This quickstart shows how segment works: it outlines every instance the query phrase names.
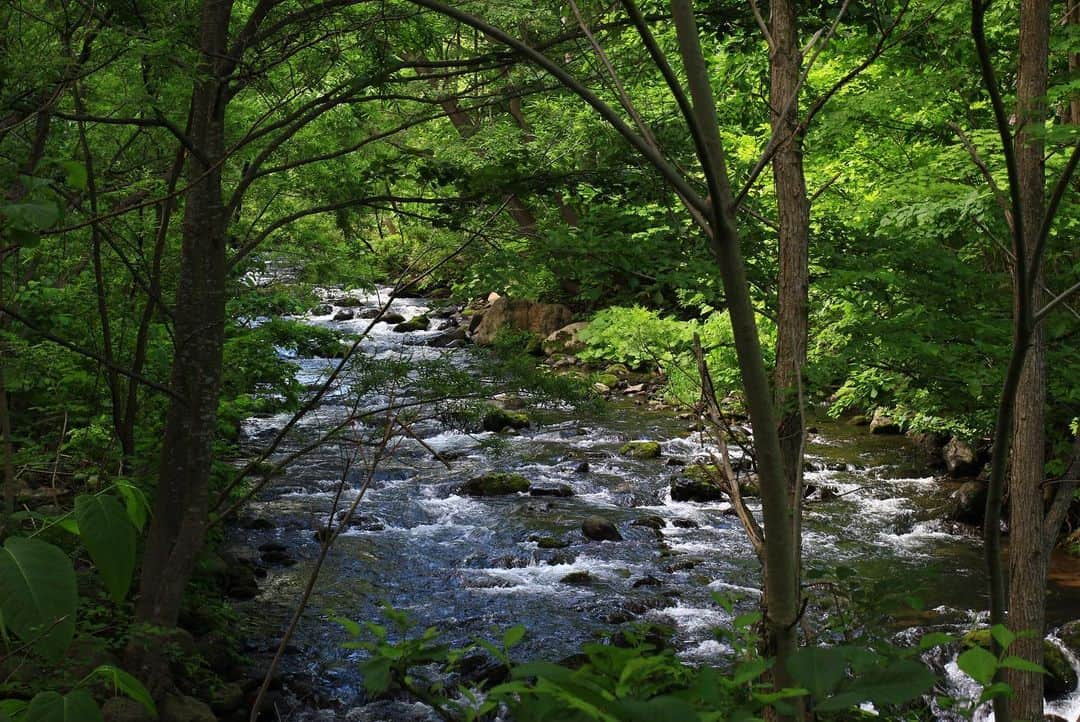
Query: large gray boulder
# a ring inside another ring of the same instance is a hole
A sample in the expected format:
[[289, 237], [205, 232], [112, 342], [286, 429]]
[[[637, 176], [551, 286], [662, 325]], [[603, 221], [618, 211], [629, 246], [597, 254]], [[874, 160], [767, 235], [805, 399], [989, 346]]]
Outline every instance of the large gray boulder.
[[985, 482], [972, 480], [961, 485], [951, 496], [947, 514], [948, 520], [980, 527], [985, 515], [985, 509], [987, 494], [987, 486]]
[[944, 462], [949, 475], [955, 478], [960, 478], [974, 476], [978, 474], [982, 466], [977, 449], [972, 444], [953, 436], [946, 444], [942, 452]]
[[494, 301], [472, 328], [472, 339], [479, 345], [490, 345], [501, 330], [516, 332], [529, 332], [542, 339], [570, 323], [572, 315], [568, 308], [559, 304], [547, 304], [530, 301], [500, 297]]

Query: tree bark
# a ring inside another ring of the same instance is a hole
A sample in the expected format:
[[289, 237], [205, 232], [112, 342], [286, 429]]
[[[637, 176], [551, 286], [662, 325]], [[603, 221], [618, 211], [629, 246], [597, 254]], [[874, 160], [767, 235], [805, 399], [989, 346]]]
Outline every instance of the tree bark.
[[175, 303], [175, 352], [170, 387], [181, 400], [172, 400], [167, 414], [158, 487], [143, 560], [142, 576], [136, 614], [138, 621], [161, 626], [175, 626], [183, 593], [205, 538], [208, 521], [208, 492], [221, 376], [225, 312], [226, 248], [221, 166], [225, 153], [224, 139], [226, 98], [222, 59], [226, 57], [228, 28], [233, 0], [203, 0], [199, 36], [200, 59], [192, 100], [191, 141], [200, 151], [190, 157], [188, 168], [189, 189], [185, 197], [180, 272]]
[[772, 161], [778, 220], [779, 271], [777, 287], [778, 303], [776, 362], [774, 373], [774, 388], [786, 477], [794, 508], [801, 504], [802, 460], [804, 433], [800, 393], [807, 351], [809, 203], [803, 167], [802, 133], [799, 129], [798, 91], [802, 62], [798, 39], [796, 10], [793, 0], [775, 0], [771, 5], [770, 92], [771, 124], [774, 137], [784, 138]]
[[[1046, 577], [1048, 570], [1048, 550], [1044, 544], [1045, 382], [1045, 338], [1040, 325], [1032, 329], [1029, 349], [1016, 392], [1009, 491], [1009, 550], [1008, 625], [1014, 633], [1031, 632], [1030, 636], [1020, 636], [1008, 651], [1040, 665], [1043, 661]], [[1043, 127], [1048, 111], [1045, 99], [1048, 81], [1050, 6], [1049, 0], [1023, 0], [1020, 10], [1020, 54], [1017, 83], [1017, 116], [1016, 160], [1021, 204], [1023, 241], [1022, 252], [1026, 254], [1031, 282], [1018, 289], [1028, 300], [1029, 308], [1041, 307], [1042, 268], [1034, 254], [1044, 219], [1045, 181]], [[1017, 720], [1040, 720], [1043, 713], [1043, 675], [1010, 669], [1005, 676], [1014, 691], [1009, 701], [1010, 715]]]

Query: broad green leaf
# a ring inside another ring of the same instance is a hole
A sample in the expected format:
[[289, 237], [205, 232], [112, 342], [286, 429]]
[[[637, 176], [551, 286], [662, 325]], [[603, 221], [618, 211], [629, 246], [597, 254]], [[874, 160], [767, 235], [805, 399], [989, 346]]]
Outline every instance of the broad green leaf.
[[31, 701], [27, 709], [23, 722], [104, 722], [98, 706], [88, 694], [80, 690], [75, 690], [63, 696], [55, 692], [42, 692], [35, 696]]
[[137, 530], [142, 531], [145, 526], [149, 512], [149, 503], [143, 490], [128, 480], [119, 479], [114, 484], [119, 495], [123, 498], [128, 517], [132, 524]]
[[1007, 628], [1003, 625], [998, 624], [991, 627], [990, 632], [995, 641], [997, 642], [1002, 650], [1007, 650], [1017, 637]]
[[67, 184], [79, 190], [83, 190], [87, 189], [88, 175], [87, 167], [82, 163], [75, 161], [65, 161], [60, 164], [64, 168]]
[[51, 659], [58, 658], [68, 646], [74, 634], [76, 609], [78, 600], [75, 574], [70, 560], [65, 553], [54, 545], [35, 539], [11, 536], [0, 550], [0, 614], [6, 627], [40, 654]]
[[98, 667], [92, 672], [93, 676], [104, 678], [113, 688], [114, 692], [121, 692], [128, 697], [142, 705], [147, 711], [156, 717], [157, 711], [151, 695], [145, 687], [137, 678], [113, 665], [106, 664]]
[[113, 600], [119, 603], [124, 599], [130, 586], [135, 564], [136, 540], [135, 531], [124, 508], [114, 497], [105, 495], [79, 495], [75, 501], [75, 515], [79, 525], [83, 542]]
[[942, 632], [933, 632], [925, 635], [920, 639], [919, 646], [919, 650], [925, 650], [955, 641], [956, 637]]
[[1046, 670], [1041, 666], [1030, 661], [1014, 655], [1009, 655], [1000, 661], [999, 666], [1020, 671], [1042, 674], [1047, 674]]
[[20, 719], [29, 704], [25, 700], [13, 699], [0, 700], [0, 721], [6, 722], [13, 720]]
[[818, 705], [817, 709], [824, 711], [834, 711], [847, 708], [863, 702], [870, 702], [877, 706], [885, 706], [902, 704], [918, 697], [930, 690], [935, 681], [935, 677], [925, 665], [917, 661], [901, 659], [893, 662], [886, 667], [870, 670], [856, 678], [837, 696]]
[[998, 660], [993, 654], [980, 647], [974, 647], [958, 655], [957, 666], [964, 672], [981, 684], [988, 685], [992, 682], [995, 672], [998, 666]]
[[810, 691], [815, 698], [821, 699], [834, 690], [844, 676], [847, 665], [847, 656], [843, 649], [832, 647], [808, 647], [799, 650], [788, 660], [788, 669], [795, 681]]
[[347, 634], [353, 637], [358, 637], [362, 635], [362, 627], [355, 621], [345, 617], [333, 616], [330, 620], [342, 626]]
[[391, 661], [384, 657], [374, 657], [360, 665], [360, 670], [363, 676], [365, 689], [369, 695], [376, 696], [386, 692], [389, 688], [392, 681], [391, 672]]
[[3, 204], [0, 208], [0, 213], [8, 217], [15, 226], [27, 230], [41, 230], [49, 227], [59, 219], [59, 209], [53, 201], [32, 199], [14, 203]]
[[503, 645], [507, 650], [521, 642], [525, 635], [526, 630], [523, 625], [517, 625], [505, 630], [503, 637]]

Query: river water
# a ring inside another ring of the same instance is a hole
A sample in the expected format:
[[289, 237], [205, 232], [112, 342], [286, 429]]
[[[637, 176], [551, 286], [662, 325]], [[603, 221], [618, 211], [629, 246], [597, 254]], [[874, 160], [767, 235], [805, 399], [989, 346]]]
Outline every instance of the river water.
[[[657, 413], [629, 398], [617, 398], [604, 413], [583, 413], [555, 405], [529, 409], [532, 425], [514, 435], [457, 432], [436, 419], [419, 419], [410, 429], [423, 443], [402, 432], [391, 441], [393, 453], [379, 464], [352, 526], [335, 542], [282, 668], [287, 675], [307, 677], [309, 695], [283, 718], [333, 720], [424, 719], [417, 706], [365, 706], [355, 651], [342, 649], [343, 631], [330, 617], [380, 621], [381, 603], [405, 610], [423, 627], [435, 626], [457, 645], [519, 623], [529, 630], [515, 657], [558, 659], [626, 620], [658, 621], [675, 626], [675, 646], [687, 661], [709, 663], [728, 651], [711, 631], [731, 619], [712, 598], [716, 592], [736, 600], [736, 613], [756, 607], [760, 569], [742, 529], [727, 503], [673, 502], [669, 489], [682, 464], [707, 458], [712, 447], [671, 413]], [[821, 421], [808, 441], [806, 483], [827, 491], [827, 501], [812, 495], [806, 504], [804, 543], [806, 569], [843, 567], [868, 599], [910, 594], [920, 597], [924, 611], [907, 614], [898, 624], [961, 630], [973, 628], [986, 604], [980, 545], [974, 535], [957, 534], [934, 516], [956, 486], [935, 481], [904, 437], [880, 437], [842, 423]], [[254, 655], [268, 654], [286, 624], [320, 549], [314, 532], [326, 525], [339, 483], [345, 477], [344, 505], [351, 503], [365, 475], [356, 444], [347, 439], [304, 457], [249, 504], [227, 542], [233, 552], [256, 560], [263, 545], [282, 544], [296, 564], [266, 564], [258, 598], [239, 606]], [[378, 323], [361, 346], [369, 359], [449, 359], [458, 368], [470, 369], [478, 350], [432, 348], [426, 343], [437, 334], [437, 318], [429, 331], [394, 333], [389, 324]], [[461, 482], [488, 471], [518, 472], [539, 486], [569, 485], [571, 497], [512, 496], [477, 498], [457, 494]], [[346, 375], [313, 414], [299, 424], [275, 458], [279, 458], [348, 415], [355, 396]], [[1080, 592], [1066, 582], [1050, 589], [1049, 615], [1058, 624], [1080, 615]], [[244, 424], [245, 442], [255, 449], [266, 444], [290, 417], [252, 418]], [[581, 535], [582, 519], [601, 514], [618, 525], [623, 542], [594, 542]], [[295, 358], [299, 381], [314, 386], [324, 379], [334, 360]], [[663, 453], [659, 459], [632, 460], [617, 453], [626, 440], [660, 441]], [[310, 323], [358, 334], [370, 323], [365, 320], [334, 321], [333, 314], [304, 318]], [[423, 299], [397, 299], [389, 309], [407, 318], [430, 311]], [[383, 390], [360, 398], [359, 408], [376, 408], [388, 400]], [[808, 613], [812, 626], [823, 629], [827, 611], [815, 604]], [[364, 310], [384, 301], [382, 294], [355, 295]], [[950, 691], [965, 693], [965, 677], [952, 667]], [[665, 521], [660, 532], [633, 522], [655, 516]], [[1073, 693], [1063, 712], [1080, 715], [1080, 694]], [[589, 574], [587, 586], [562, 581], [574, 571]], [[540, 549], [538, 538], [557, 539], [564, 548]], [[432, 450], [452, 459], [449, 468], [433, 457]], [[373, 433], [372, 426], [356, 425], [356, 435]]]

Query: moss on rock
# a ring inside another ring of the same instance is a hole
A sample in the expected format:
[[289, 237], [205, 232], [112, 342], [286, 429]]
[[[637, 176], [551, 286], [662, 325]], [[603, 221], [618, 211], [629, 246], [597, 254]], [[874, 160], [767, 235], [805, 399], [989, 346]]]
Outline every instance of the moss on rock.
[[469, 496], [499, 496], [527, 492], [531, 484], [529, 480], [520, 474], [500, 472], [493, 472], [472, 478], [460, 487], [460, 492]]
[[653, 459], [661, 456], [661, 447], [658, 441], [629, 441], [620, 448], [619, 454], [635, 459]]

